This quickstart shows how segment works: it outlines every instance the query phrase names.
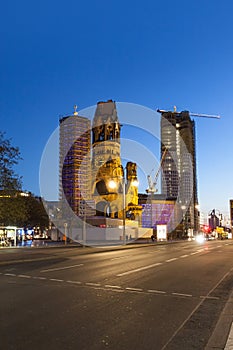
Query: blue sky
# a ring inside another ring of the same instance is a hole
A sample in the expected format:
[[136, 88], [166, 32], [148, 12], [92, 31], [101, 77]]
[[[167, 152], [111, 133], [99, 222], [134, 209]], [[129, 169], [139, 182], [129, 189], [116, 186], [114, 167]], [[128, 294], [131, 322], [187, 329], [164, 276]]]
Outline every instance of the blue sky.
[[82, 109], [94, 105], [97, 101], [112, 99], [116, 101], [134, 103], [153, 109], [172, 109], [175, 104], [178, 110], [187, 110], [198, 113], [219, 114], [223, 117], [219, 120], [200, 118], [196, 120], [197, 155], [199, 199], [202, 211], [206, 213], [216, 207], [226, 215], [229, 210], [229, 199], [233, 197], [232, 175], [233, 167], [231, 147], [233, 120], [232, 116], [233, 108], [233, 29], [232, 24], [233, 2], [229, 0], [222, 1], [212, 0], [122, 1], [72, 1], [12, 1], [2, 3], [0, 18], [1, 50], [0, 81], [0, 112], [1, 128], [15, 145], [19, 146], [23, 159], [17, 170], [23, 177], [23, 188], [39, 195], [39, 169], [40, 159], [47, 140], [58, 125], [59, 116], [71, 113], [75, 103]]

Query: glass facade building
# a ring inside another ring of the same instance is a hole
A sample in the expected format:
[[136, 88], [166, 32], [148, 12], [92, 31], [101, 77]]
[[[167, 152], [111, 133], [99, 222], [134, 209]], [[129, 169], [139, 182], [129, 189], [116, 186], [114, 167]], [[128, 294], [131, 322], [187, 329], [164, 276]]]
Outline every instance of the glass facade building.
[[183, 216], [184, 227], [186, 232], [191, 229], [195, 232], [197, 232], [199, 228], [199, 217], [197, 191], [196, 159], [195, 138], [195, 123], [191, 119], [188, 111], [178, 112], [174, 111], [161, 111], [161, 158], [166, 148], [167, 151], [162, 166], [162, 178], [161, 180], [162, 192], [165, 196], [176, 200], [180, 207], [180, 210]]

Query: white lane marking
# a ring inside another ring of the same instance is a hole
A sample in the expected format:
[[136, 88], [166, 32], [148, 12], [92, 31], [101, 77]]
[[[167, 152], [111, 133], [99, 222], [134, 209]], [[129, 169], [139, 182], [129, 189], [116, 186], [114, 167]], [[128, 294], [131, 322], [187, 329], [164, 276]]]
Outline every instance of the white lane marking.
[[64, 282], [64, 280], [60, 279], [52, 278], [48, 280], [59, 282]]
[[153, 293], [162, 294], [166, 294], [166, 292], [165, 291], [155, 290], [148, 290], [149, 293]]
[[27, 275], [19, 275], [16, 277], [23, 278], [31, 278], [31, 276]]
[[8, 273], [3, 274], [6, 276], [11, 276], [15, 277], [16, 275], [17, 274]]
[[70, 283], [77, 284], [81, 285], [82, 283], [83, 282], [77, 281], [68, 280], [65, 282]]
[[63, 267], [50, 269], [44, 270], [39, 271], [42, 272], [40, 273], [55, 271], [63, 270], [82, 266], [85, 264], [76, 264], [78, 265], [74, 265]]
[[[158, 294], [168, 294], [168, 292], [164, 291], [151, 289], [145, 290], [141, 288], [127, 287], [126, 286], [125, 290], [139, 292], [144, 292]], [[3, 275], [10, 276], [16, 276], [20, 278], [31, 278], [41, 280], [47, 280], [47, 278], [45, 277], [38, 276], [20, 275], [9, 274], [5, 274]], [[51, 278], [48, 280], [58, 282], [66, 282], [66, 283], [82, 285], [83, 283], [79, 281], [75, 281], [69, 280], [65, 281], [62, 279]], [[194, 296], [190, 294], [173, 292], [169, 295], [173, 295], [183, 297], [192, 297]], [[121, 286], [115, 285], [107, 285], [107, 284], [103, 287], [112, 289], [121, 290], [122, 292], [123, 288]], [[101, 287], [101, 284], [99, 283], [86, 282], [85, 285], [92, 287]], [[203, 299], [207, 299], [218, 300], [221, 298], [219, 297], [214, 297], [210, 296], [206, 295], [208, 296], [201, 296], [198, 298]], [[161, 263], [157, 263], [158, 265], [163, 264]]]
[[172, 258], [167, 260], [164, 262], [168, 262], [166, 263], [171, 262], [177, 260], [179, 258]]
[[220, 248], [221, 246], [222, 245], [218, 245], [217, 248]]
[[197, 250], [197, 252], [201, 252], [205, 250], [204, 249], [201, 249]]
[[86, 282], [85, 284], [89, 286], [101, 286], [101, 284], [100, 283], [96, 283]]
[[111, 288], [122, 289], [122, 287], [114, 285], [105, 285], [106, 288]]
[[198, 254], [198, 251], [190, 253], [190, 255], [193, 255]]
[[221, 298], [217, 297], [205, 296], [200, 296], [201, 299], [209, 299], [218, 300]]
[[180, 258], [185, 258], [189, 256], [187, 254], [185, 255], [180, 256]]
[[123, 276], [137, 272], [148, 269], [154, 267], [161, 265], [163, 264], [161, 263], [157, 263], [150, 265], [139, 268], [132, 270], [127, 271], [123, 273], [118, 274], [115, 276], [119, 277]]
[[127, 255], [125, 256], [117, 257], [109, 259], [112, 261], [117, 260], [124, 259], [130, 256], [131, 255]]
[[127, 289], [125, 290], [136, 291], [143, 291], [143, 289], [139, 288], [128, 287], [124, 289]]
[[177, 293], [173, 292], [172, 295], [183, 296], [188, 297], [192, 297], [192, 295], [190, 294], [181, 293]]

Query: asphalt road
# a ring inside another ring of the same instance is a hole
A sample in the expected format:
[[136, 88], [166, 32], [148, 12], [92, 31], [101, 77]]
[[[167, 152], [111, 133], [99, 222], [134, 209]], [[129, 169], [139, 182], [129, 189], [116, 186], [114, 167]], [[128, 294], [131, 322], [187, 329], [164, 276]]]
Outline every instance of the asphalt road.
[[[37, 349], [62, 350], [66, 349], [93, 350], [107, 349], [116, 350], [143, 350], [170, 349], [175, 350], [204, 349], [216, 325], [220, 315], [233, 288], [233, 241], [211, 241], [203, 244], [192, 242], [186, 242], [163, 245], [135, 245], [129, 248], [118, 249], [77, 248], [16, 248], [0, 250], [0, 340], [2, 349], [27, 350]], [[227, 330], [220, 335], [227, 338]]]

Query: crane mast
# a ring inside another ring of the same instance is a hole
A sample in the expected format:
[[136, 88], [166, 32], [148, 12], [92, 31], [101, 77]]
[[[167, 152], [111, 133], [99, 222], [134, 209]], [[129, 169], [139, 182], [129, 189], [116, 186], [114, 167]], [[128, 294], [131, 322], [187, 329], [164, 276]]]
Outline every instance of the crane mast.
[[146, 192], [149, 194], [153, 194], [157, 192], [157, 188], [156, 187], [159, 174], [163, 163], [166, 155], [167, 153], [167, 149], [165, 149], [162, 156], [159, 167], [155, 175], [154, 180], [152, 180], [151, 175], [147, 175], [148, 185], [149, 186], [147, 190], [146, 188]]

